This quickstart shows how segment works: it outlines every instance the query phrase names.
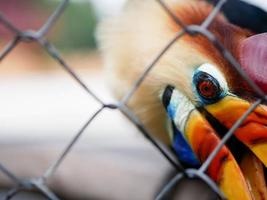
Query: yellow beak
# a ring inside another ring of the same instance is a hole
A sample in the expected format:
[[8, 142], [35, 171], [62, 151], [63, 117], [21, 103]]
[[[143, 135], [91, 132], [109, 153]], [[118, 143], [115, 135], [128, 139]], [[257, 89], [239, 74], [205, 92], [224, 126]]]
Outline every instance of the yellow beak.
[[[264, 166], [267, 167], [267, 107], [264, 105], [260, 105], [246, 118], [238, 129], [234, 133], [234, 137], [236, 137], [241, 143], [245, 144], [248, 148], [247, 152], [239, 152], [244, 154], [240, 161], [240, 166], [243, 174], [245, 178], [253, 200], [267, 200], [267, 190], [265, 178], [264, 173]], [[224, 126], [228, 129], [232, 127], [237, 120], [241, 118], [251, 105], [249, 102], [233, 96], [227, 96], [215, 104], [205, 106], [206, 110]], [[228, 190], [230, 186], [236, 188], [235, 183], [236, 181], [232, 177], [232, 186], [230, 182], [226, 184], [224, 190]], [[244, 199], [242, 198], [235, 198], [238, 199]]]
[[[234, 157], [227, 147], [225, 145], [215, 157], [208, 168], [208, 174], [219, 186], [225, 195], [229, 200], [252, 200], [249, 188], [243, 175]], [[185, 136], [188, 142], [202, 164], [212, 152], [218, 144], [219, 144], [220, 140], [210, 125], [197, 110], [193, 110], [190, 114], [187, 121], [184, 131]]]
[[[259, 159], [267, 168], [267, 107], [263, 105], [260, 105], [249, 115], [241, 125], [234, 133], [235, 137], [241, 142], [245, 144]], [[214, 104], [206, 106], [206, 110], [222, 124], [227, 128], [230, 129], [239, 118], [248, 110], [251, 105], [250, 103], [246, 101], [236, 97], [231, 96], [227, 96], [220, 101]]]
[[[230, 200], [267, 200], [267, 190], [265, 180], [263, 164], [266, 168], [267, 160], [267, 109], [265, 105], [260, 105], [247, 117], [241, 125], [234, 133], [234, 135], [245, 148], [241, 148], [237, 151], [239, 155], [234, 151], [232, 153], [232, 146], [227, 144], [222, 147], [214, 157], [207, 169], [207, 173], [218, 185], [225, 195]], [[209, 105], [203, 106], [205, 112], [199, 112], [200, 109], [196, 109], [189, 99], [179, 92], [174, 89], [170, 100], [167, 104], [167, 111], [175, 126], [179, 130], [190, 147], [193, 153], [200, 163], [204, 163], [221, 141], [218, 135], [220, 129], [214, 125], [223, 127], [225, 132], [233, 126], [251, 106], [251, 103], [233, 96], [227, 96], [215, 103]], [[182, 157], [186, 156], [190, 158], [190, 153], [186, 154], [188, 151], [182, 151]], [[240, 157], [237, 162], [234, 156]], [[177, 156], [181, 155], [178, 151]], [[173, 136], [175, 145], [175, 138]]]

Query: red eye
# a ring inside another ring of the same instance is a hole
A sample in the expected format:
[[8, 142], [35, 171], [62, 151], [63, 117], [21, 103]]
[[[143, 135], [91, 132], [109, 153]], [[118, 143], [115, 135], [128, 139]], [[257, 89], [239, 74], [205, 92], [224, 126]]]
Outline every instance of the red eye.
[[197, 88], [198, 91], [201, 96], [205, 98], [213, 98], [217, 96], [219, 88], [218, 87], [215, 83], [210, 80], [204, 80], [206, 81], [202, 81], [198, 83]]
[[195, 74], [194, 75], [193, 79], [193, 83], [195, 86], [196, 91], [201, 98], [200, 100], [206, 104], [209, 104], [217, 101], [221, 98], [222, 98], [224, 94], [222, 89], [220, 86], [219, 82], [214, 77], [209, 74], [205, 72], [200, 71]]

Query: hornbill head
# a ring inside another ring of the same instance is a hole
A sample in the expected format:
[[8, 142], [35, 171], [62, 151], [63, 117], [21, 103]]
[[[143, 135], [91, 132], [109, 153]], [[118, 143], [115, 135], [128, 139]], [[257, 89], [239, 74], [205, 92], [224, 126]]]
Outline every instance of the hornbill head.
[[[257, 94], [226, 59], [218, 49], [204, 36], [200, 34], [192, 35], [186, 34], [179, 38], [158, 62], [131, 99], [128, 105], [151, 132], [159, 139], [172, 147], [178, 158], [185, 166], [194, 167], [199, 167], [213, 151], [223, 137], [246, 112], [258, 98]], [[102, 49], [106, 62], [110, 80], [110, 84], [116, 96], [120, 98], [127, 93], [133, 84], [143, 72], [149, 63], [177, 32], [182, 30], [156, 1], [148, 1], [130, 0], [121, 15], [102, 24], [99, 34]], [[208, 168], [207, 173], [220, 187], [228, 199], [237, 200], [267, 199], [267, 192], [264, 171], [267, 166], [267, 106], [263, 103], [256, 107], [235, 131], [233, 136], [221, 149], [215, 157]], [[254, 82], [265, 92], [267, 91], [267, 72], [266, 68], [267, 54], [267, 34], [255, 35], [249, 31], [233, 25], [226, 20], [223, 15], [218, 14], [208, 28], [241, 65], [243, 69]], [[180, 0], [176, 1], [168, 0], [167, 4], [178, 18], [186, 25], [200, 25], [208, 16], [213, 8], [205, 2]]]

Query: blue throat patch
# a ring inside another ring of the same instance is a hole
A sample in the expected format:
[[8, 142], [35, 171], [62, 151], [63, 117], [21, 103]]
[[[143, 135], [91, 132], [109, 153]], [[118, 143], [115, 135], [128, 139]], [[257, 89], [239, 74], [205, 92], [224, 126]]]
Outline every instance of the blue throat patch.
[[175, 126], [173, 122], [172, 122], [173, 138], [173, 147], [178, 158], [181, 162], [183, 164], [185, 164], [191, 167], [198, 167], [200, 166], [200, 162], [199, 161], [196, 157], [194, 153], [182, 134]]
[[179, 97], [177, 100], [177, 95], [174, 95], [174, 87], [170, 86], [167, 86], [163, 94], [162, 101], [164, 106], [171, 121], [172, 128], [168, 131], [172, 131], [172, 146], [180, 162], [187, 167], [199, 167], [200, 163], [194, 153], [184, 136], [176, 126], [174, 122], [174, 120], [176, 116], [179, 103]]

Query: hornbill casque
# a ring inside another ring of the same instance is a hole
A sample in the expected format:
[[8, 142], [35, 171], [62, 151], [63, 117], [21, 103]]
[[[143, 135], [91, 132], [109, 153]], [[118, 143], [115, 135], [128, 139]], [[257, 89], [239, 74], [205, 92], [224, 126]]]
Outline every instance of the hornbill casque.
[[[171, 147], [180, 161], [184, 166], [197, 168], [204, 162], [226, 133], [240, 117], [244, 114], [257, 98], [257, 94], [209, 40], [200, 34], [194, 35], [185, 34], [174, 43], [153, 68], [127, 104], [146, 127], [155, 137]], [[155, 0], [129, 0], [121, 14], [103, 22], [99, 28], [98, 33], [101, 48], [104, 58], [109, 79], [109, 84], [116, 97], [120, 99], [127, 93], [151, 61], [166, 45], [174, 35], [182, 29]], [[252, 112], [235, 132], [232, 138], [218, 153], [208, 168], [207, 173], [218, 185], [228, 199], [237, 200], [267, 199], [266, 178], [263, 173], [267, 165], [267, 108], [265, 104], [261, 104]], [[219, 13], [212, 22], [208, 28], [241, 65], [243, 69], [248, 75], [263, 91], [267, 93], [267, 33], [255, 34], [250, 30], [241, 28], [229, 22], [223, 14]], [[193, 0], [165, 0], [166, 4], [185, 25], [200, 25], [208, 16], [213, 9], [212, 5], [203, 1]]]

